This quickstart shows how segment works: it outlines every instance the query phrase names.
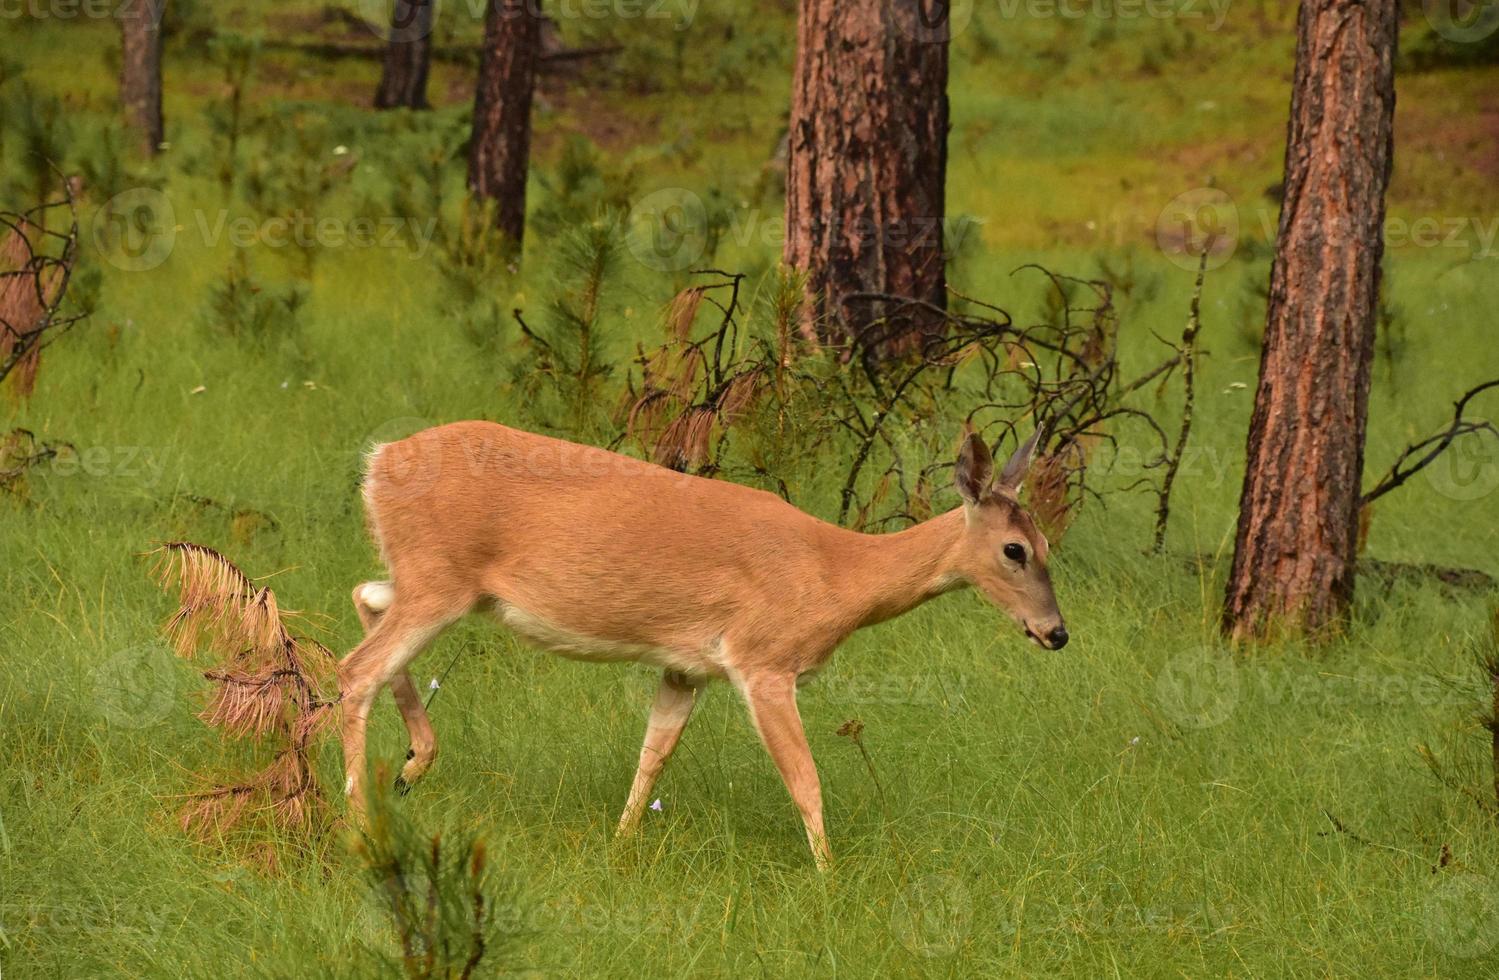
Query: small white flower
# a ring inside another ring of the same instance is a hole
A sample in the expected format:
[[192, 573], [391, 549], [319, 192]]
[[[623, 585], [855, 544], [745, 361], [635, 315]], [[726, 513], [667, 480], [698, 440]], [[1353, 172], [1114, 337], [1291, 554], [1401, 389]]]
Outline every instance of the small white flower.
[[435, 691], [439, 689], [440, 686], [437, 678], [433, 677], [429, 683], [429, 690]]
[[650, 804], [650, 809], [654, 811], [660, 811], [664, 808], [661, 799], [658, 798]]
[[333, 155], [338, 156], [346, 155], [349, 151], [348, 147], [343, 145], [336, 145], [332, 151]]

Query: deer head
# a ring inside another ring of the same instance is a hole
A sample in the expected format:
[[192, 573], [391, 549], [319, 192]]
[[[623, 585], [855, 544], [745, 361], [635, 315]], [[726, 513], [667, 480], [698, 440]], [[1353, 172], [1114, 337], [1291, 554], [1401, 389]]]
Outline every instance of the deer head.
[[964, 503], [966, 527], [958, 562], [959, 573], [1020, 624], [1031, 640], [1050, 651], [1065, 647], [1069, 637], [1057, 604], [1047, 568], [1049, 542], [1018, 502], [1018, 494], [1032, 460], [1041, 433], [1040, 429], [1025, 443], [1019, 447], [995, 479], [992, 454], [981, 436], [971, 433], [966, 437], [956, 465], [955, 484]]

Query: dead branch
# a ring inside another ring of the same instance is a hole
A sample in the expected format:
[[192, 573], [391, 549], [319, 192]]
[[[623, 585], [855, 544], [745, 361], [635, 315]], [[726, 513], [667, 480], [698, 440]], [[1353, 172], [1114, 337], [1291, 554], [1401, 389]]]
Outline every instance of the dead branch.
[[[650, 354], [642, 350], [635, 360], [641, 369], [641, 391], [629, 388], [626, 431], [656, 463], [680, 471], [711, 475], [720, 469], [723, 437], [730, 425], [757, 402], [773, 377], [776, 354], [767, 344], [756, 344], [748, 354], [739, 353], [742, 275], [710, 269], [693, 272], [718, 277], [720, 281], [686, 288], [673, 299], [665, 315], [669, 340]], [[711, 333], [694, 340], [692, 335], [697, 315], [705, 302], [721, 311], [720, 323]]]
[[[795, 433], [807, 451], [836, 438], [841, 459], [838, 522], [866, 528], [919, 520], [933, 513], [932, 496], [945, 491], [950, 448], [929, 420], [959, 393], [974, 406], [965, 419], [993, 443], [1023, 440], [1022, 425], [1044, 427], [1045, 437], [1028, 492], [1059, 537], [1086, 496], [1098, 494], [1086, 482], [1092, 447], [1113, 440], [1112, 426], [1142, 425], [1161, 446], [1158, 466], [1166, 466], [1170, 441], [1147, 409], [1123, 403], [1125, 396], [1165, 377], [1182, 361], [1183, 350], [1130, 383], [1121, 382], [1117, 357], [1118, 320], [1108, 285], [1027, 266], [1018, 270], [1041, 271], [1052, 289], [1050, 317], [1022, 327], [997, 305], [953, 293], [958, 302], [949, 310], [919, 299], [874, 292], [848, 294], [841, 303], [859, 305], [861, 316], [843, 321], [861, 324], [834, 346], [795, 347], [785, 339], [798, 333], [786, 324], [785, 294], [776, 296], [774, 338], [743, 330], [739, 289], [742, 277], [719, 270], [697, 270], [715, 281], [688, 286], [665, 311], [667, 342], [638, 356], [639, 384], [632, 377], [624, 406], [627, 433], [656, 462], [704, 476], [724, 472], [726, 444], [737, 419], [774, 417], [778, 444], [786, 444], [793, 404], [801, 424]], [[696, 320], [705, 305], [720, 310], [718, 325], [706, 334], [697, 333]], [[943, 460], [917, 469], [906, 465], [916, 438], [924, 457]], [[1069, 290], [1085, 288], [1089, 299], [1074, 301]]]
[[[1357, 843], [1368, 846], [1384, 846], [1361, 835], [1347, 827], [1340, 819], [1328, 810], [1323, 807], [1322, 812], [1332, 826], [1335, 832], [1346, 836]], [[1328, 831], [1319, 831], [1317, 836], [1330, 836]]]
[[57, 456], [61, 451], [74, 449], [71, 444], [64, 442], [50, 442], [39, 440], [31, 430], [17, 427], [0, 439], [0, 489], [15, 492], [22, 479], [31, 469]]
[[1479, 593], [1487, 592], [1499, 585], [1492, 575], [1477, 569], [1436, 565], [1432, 563], [1413, 563], [1391, 562], [1363, 557], [1357, 563], [1357, 573], [1361, 578], [1365, 576], [1378, 580], [1387, 587], [1399, 582], [1425, 585], [1434, 580], [1451, 589], [1461, 589]]
[[[0, 384], [13, 377], [16, 394], [25, 399], [34, 388], [41, 352], [90, 313], [86, 308], [66, 313], [64, 309], [78, 254], [79, 230], [74, 178], [62, 180], [65, 196], [62, 200], [43, 203], [21, 212], [0, 211], [0, 326]], [[58, 209], [66, 209], [68, 217], [66, 233], [48, 228], [50, 214]]]
[[1486, 420], [1471, 420], [1463, 417], [1468, 403], [1481, 392], [1499, 387], [1499, 378], [1472, 387], [1454, 403], [1453, 419], [1446, 429], [1419, 442], [1407, 446], [1396, 459], [1385, 476], [1360, 498], [1360, 507], [1364, 507], [1407, 482], [1410, 478], [1431, 464], [1461, 436], [1486, 432], [1499, 437], [1499, 429]]
[[216, 511], [228, 516], [232, 522], [262, 524], [276, 531], [281, 529], [281, 522], [272, 514], [254, 507], [233, 505], [203, 495], [185, 491], [179, 491], [174, 494], [172, 499], [184, 501], [203, 509]]
[[1152, 552], [1159, 554], [1163, 548], [1169, 519], [1171, 492], [1184, 455], [1192, 424], [1195, 393], [1195, 371], [1196, 341], [1200, 326], [1200, 307], [1208, 253], [1205, 248], [1199, 262], [1188, 320], [1177, 352], [1184, 367], [1184, 398], [1182, 419], [1176, 443], [1168, 458], [1159, 494]]
[[[285, 52], [330, 60], [344, 59], [378, 61], [385, 57], [386, 49], [382, 44], [331, 39], [306, 41], [267, 38], [259, 43], [267, 51]], [[545, 73], [563, 71], [577, 63], [617, 54], [625, 49], [620, 44], [606, 44], [575, 48], [562, 48], [542, 52], [538, 58], [539, 69]], [[482, 51], [479, 45], [435, 45], [430, 46], [430, 57], [433, 62], [473, 66], [478, 64]]]

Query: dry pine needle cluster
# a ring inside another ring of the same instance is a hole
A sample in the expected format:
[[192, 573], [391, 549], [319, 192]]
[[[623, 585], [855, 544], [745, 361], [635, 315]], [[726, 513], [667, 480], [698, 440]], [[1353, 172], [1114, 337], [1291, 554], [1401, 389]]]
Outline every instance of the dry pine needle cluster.
[[178, 816], [182, 830], [220, 834], [248, 818], [284, 828], [310, 829], [328, 821], [326, 802], [313, 774], [311, 753], [318, 734], [334, 718], [336, 659], [323, 645], [288, 632], [272, 589], [257, 585], [226, 557], [212, 548], [187, 542], [174, 542], [157, 549], [154, 573], [161, 586], [178, 592], [179, 606], [164, 627], [178, 654], [188, 660], [208, 653], [218, 662], [202, 674], [213, 686], [199, 718], [234, 738], [248, 738], [274, 746], [272, 761], [242, 779], [214, 782], [193, 794]]

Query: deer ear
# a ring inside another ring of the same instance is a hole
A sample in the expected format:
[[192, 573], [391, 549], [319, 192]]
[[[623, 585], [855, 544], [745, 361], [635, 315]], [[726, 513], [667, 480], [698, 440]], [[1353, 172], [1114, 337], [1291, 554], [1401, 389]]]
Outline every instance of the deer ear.
[[1014, 493], [1018, 492], [1031, 466], [1043, 430], [1039, 426], [1031, 437], [1017, 449], [1006, 463], [997, 481], [997, 487]]
[[977, 505], [989, 492], [993, 477], [993, 459], [988, 446], [977, 433], [969, 433], [965, 439], [956, 464], [955, 485], [962, 499], [969, 505]]

